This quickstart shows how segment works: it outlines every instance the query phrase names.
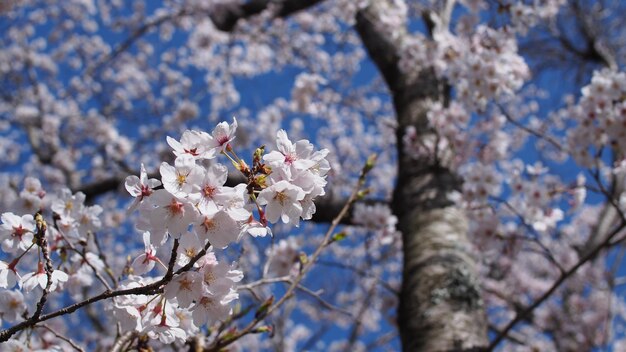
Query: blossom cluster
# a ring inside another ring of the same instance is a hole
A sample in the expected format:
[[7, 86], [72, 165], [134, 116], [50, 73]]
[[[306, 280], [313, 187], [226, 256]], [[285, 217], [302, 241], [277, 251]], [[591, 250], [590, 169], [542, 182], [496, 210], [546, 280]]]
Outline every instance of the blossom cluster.
[[438, 30], [434, 33], [432, 42], [420, 33], [406, 38], [403, 42], [403, 50], [400, 65], [406, 74], [414, 74], [428, 67], [433, 67], [439, 76], [445, 77], [455, 86], [458, 100], [471, 110], [477, 110], [484, 109], [487, 103], [492, 100], [498, 100], [504, 96], [511, 95], [522, 86], [524, 82], [529, 76], [529, 69], [523, 58], [519, 55], [514, 33], [503, 29], [495, 29], [484, 25], [480, 25], [472, 31], [466, 30], [458, 34], [454, 34], [446, 30]]
[[577, 124], [576, 128], [567, 129], [567, 141], [570, 153], [576, 162], [585, 167], [594, 167], [594, 155], [606, 145], [617, 150], [626, 150], [626, 102], [624, 98], [626, 94], [626, 73], [606, 69], [595, 72], [589, 85], [582, 89], [582, 96], [577, 104], [573, 104], [560, 113], [574, 120]]
[[[102, 206], [85, 206], [86, 195], [63, 189], [55, 196], [47, 195], [39, 180], [28, 178], [16, 203], [27, 214], [3, 213], [0, 219], [0, 241], [3, 251], [11, 257], [8, 262], [0, 261], [0, 317], [9, 322], [19, 321], [30, 306], [24, 292], [28, 293], [38, 288], [46, 294], [67, 289], [75, 300], [98, 278], [108, 290], [140, 289], [157, 284], [163, 292], [140, 295], [120, 295], [105, 304], [106, 309], [124, 331], [133, 330], [165, 343], [184, 340], [203, 326], [226, 320], [231, 311], [231, 303], [238, 298], [236, 284], [244, 278], [236, 263], [229, 264], [217, 258], [215, 250], [226, 248], [246, 234], [256, 237], [271, 234], [269, 224], [280, 222], [298, 226], [301, 219], [310, 219], [315, 211], [314, 198], [325, 194], [326, 175], [329, 170], [326, 149], [316, 151], [308, 140], [290, 141], [283, 129], [277, 133], [277, 149], [266, 154], [263, 146], [255, 151], [250, 165], [237, 156], [232, 146], [238, 121], [219, 123], [211, 134], [195, 130], [184, 131], [180, 140], [168, 137], [167, 141], [175, 156], [174, 165], [164, 162], [159, 166], [160, 179], [150, 178], [143, 164], [139, 176], [127, 176], [125, 189], [135, 198], [128, 211], [137, 213], [136, 229], [143, 233], [144, 250], [127, 264], [122, 274], [123, 281], [108, 282], [103, 276], [112, 271], [93, 246], [95, 233], [102, 225], [100, 217]], [[229, 181], [228, 168], [214, 160], [219, 155], [225, 156], [244, 177]], [[157, 266], [171, 276], [149, 276]], [[31, 268], [30, 272], [18, 269], [18, 265]], [[176, 239], [175, 244], [168, 243], [169, 238]], [[169, 259], [162, 254], [172, 252]], [[227, 182], [239, 184], [227, 187]], [[36, 258], [31, 254], [40, 252]]]
[[[82, 287], [90, 286], [94, 280], [94, 272], [101, 273], [105, 265], [97, 255], [87, 248], [81, 252], [74, 250], [81, 243], [87, 243], [90, 237], [101, 225], [99, 216], [103, 209], [99, 205], [88, 206], [84, 205], [85, 195], [80, 192], [73, 194], [67, 189], [62, 189], [55, 195], [47, 194], [38, 179], [28, 177], [24, 182], [24, 188], [15, 201], [16, 211], [29, 212], [23, 215], [18, 215], [12, 212], [5, 212], [0, 217], [0, 244], [9, 262], [0, 261], [0, 284], [4, 304], [0, 304], [0, 317], [9, 322], [14, 322], [22, 318], [22, 314], [28, 309], [24, 293], [31, 294], [36, 291], [45, 289], [50, 292], [66, 289], [71, 293], [79, 292]], [[46, 269], [47, 260], [51, 260], [53, 254], [64, 255], [61, 263], [50, 270]], [[54, 226], [48, 226], [41, 213], [51, 210]], [[43, 246], [47, 247], [47, 258], [41, 255], [41, 250], [36, 250]]]
[[526, 34], [528, 30], [542, 20], [549, 19], [555, 17], [559, 11], [559, 8], [567, 1], [563, 0], [547, 0], [543, 1], [539, 1], [528, 4], [521, 2], [515, 2], [509, 7], [509, 11], [513, 28], [522, 34]]
[[377, 239], [381, 245], [388, 245], [395, 242], [399, 242], [400, 236], [400, 232], [396, 230], [396, 225], [398, 221], [397, 217], [393, 215], [391, 210], [388, 205], [382, 204], [376, 204], [370, 205], [362, 203], [355, 204], [352, 216], [352, 220], [354, 224], [360, 225], [372, 231], [376, 234]]
[[[123, 326], [142, 332], [165, 343], [170, 343], [177, 339], [185, 340], [188, 332], [181, 328], [181, 317], [189, 317], [196, 327], [224, 320], [230, 312], [230, 303], [238, 297], [234, 284], [243, 278], [243, 273], [236, 268], [217, 261], [213, 248], [225, 248], [246, 234], [256, 237], [272, 233], [267, 224], [281, 222], [298, 226], [301, 219], [310, 219], [315, 211], [314, 198], [324, 194], [325, 176], [329, 169], [326, 159], [327, 150], [315, 151], [312, 144], [305, 139], [292, 143], [282, 129], [277, 135], [277, 150], [265, 154], [262, 147], [255, 151], [251, 167], [237, 155], [231, 146], [238, 125], [236, 119], [230, 124], [223, 122], [218, 124], [211, 134], [202, 131], [190, 130], [184, 132], [179, 141], [168, 136], [167, 141], [176, 157], [173, 165], [163, 161], [159, 169], [162, 180], [150, 179], [143, 167], [140, 176], [128, 176], [125, 189], [136, 198], [130, 208], [139, 212], [138, 229], [144, 231], [144, 252], [134, 259], [131, 265], [132, 276], [125, 282], [125, 287], [138, 287], [148, 283], [141, 275], [150, 272], [157, 264], [166, 267], [156, 254], [170, 236], [179, 241], [175, 270], [193, 262], [192, 269], [178, 274], [165, 286], [162, 300], [145, 298], [141, 302], [127, 297], [115, 300], [113, 314]], [[244, 176], [246, 181], [232, 187], [226, 185], [228, 178], [228, 167], [212, 160], [219, 154], [225, 155]], [[199, 249], [210, 245], [207, 254], [198, 259]]]

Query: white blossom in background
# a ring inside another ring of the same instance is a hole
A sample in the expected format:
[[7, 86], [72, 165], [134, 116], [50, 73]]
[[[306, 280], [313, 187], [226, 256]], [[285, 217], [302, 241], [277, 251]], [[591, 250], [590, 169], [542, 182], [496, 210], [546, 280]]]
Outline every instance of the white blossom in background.
[[294, 87], [291, 92], [293, 105], [295, 111], [313, 114], [319, 113], [321, 109], [317, 104], [313, 103], [316, 94], [318, 93], [320, 85], [324, 85], [328, 83], [323, 77], [314, 74], [302, 73], [296, 77]]
[[289, 238], [278, 241], [278, 243], [271, 248], [268, 248], [266, 255], [269, 257], [269, 272], [278, 277], [297, 274], [299, 263], [298, 257], [301, 246], [295, 238], [289, 236]]
[[21, 319], [22, 315], [26, 310], [27, 307], [25, 302], [24, 297], [20, 291], [11, 290], [2, 290], [0, 293], [0, 319], [10, 322], [15, 322]]
[[590, 84], [582, 88], [582, 96], [577, 104], [572, 104], [559, 113], [576, 122], [576, 127], [567, 130], [567, 141], [569, 152], [577, 163], [583, 166], [592, 167], [594, 160], [594, 153], [609, 143], [622, 151], [626, 146], [626, 103], [621, 99], [626, 93], [626, 73], [606, 69], [594, 72]]
[[381, 204], [368, 205], [363, 203], [356, 203], [352, 215], [352, 221], [356, 224], [364, 227], [375, 232], [381, 245], [388, 245], [399, 240], [400, 232], [396, 230], [396, 225], [398, 221], [397, 217], [393, 215], [389, 206]]

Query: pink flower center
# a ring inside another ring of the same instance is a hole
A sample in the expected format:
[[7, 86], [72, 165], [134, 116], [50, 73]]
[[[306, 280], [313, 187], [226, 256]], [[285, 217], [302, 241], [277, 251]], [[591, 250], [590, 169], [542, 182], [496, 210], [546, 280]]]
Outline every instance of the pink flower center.
[[200, 304], [206, 307], [209, 307], [213, 305], [214, 303], [212, 299], [208, 297], [202, 297], [200, 301]]
[[297, 160], [297, 156], [291, 153], [286, 155], [285, 154], [285, 158], [284, 162], [289, 165], [290, 165]]
[[184, 212], [184, 204], [180, 202], [173, 198], [170, 203], [166, 208], [168, 208], [169, 212], [172, 216], [182, 215]]
[[212, 219], [207, 218], [209, 217], [205, 217], [203, 223], [202, 221], [202, 226], [204, 227], [207, 232], [215, 228], [216, 226], [215, 221]]
[[186, 278], [182, 280], [181, 280], [179, 286], [181, 290], [185, 290], [190, 291], [192, 290], [192, 286], [193, 282], [190, 280]]
[[17, 237], [21, 238], [24, 233], [24, 229], [23, 229], [22, 225], [18, 225], [20, 226], [16, 228], [14, 226], [14, 231], [12, 235], [13, 237]]
[[190, 149], [184, 149], [184, 152], [193, 156], [198, 156], [199, 154], [197, 152], [197, 148], [194, 148]]
[[216, 138], [216, 139], [219, 145], [222, 146], [230, 141], [227, 135], [221, 135]]
[[214, 187], [210, 185], [206, 185], [203, 189], [202, 192], [204, 197], [207, 198], [212, 198], [214, 195], [216, 191], [216, 187]]
[[152, 189], [151, 189], [146, 185], [141, 185], [141, 198], [149, 196], [153, 193]]

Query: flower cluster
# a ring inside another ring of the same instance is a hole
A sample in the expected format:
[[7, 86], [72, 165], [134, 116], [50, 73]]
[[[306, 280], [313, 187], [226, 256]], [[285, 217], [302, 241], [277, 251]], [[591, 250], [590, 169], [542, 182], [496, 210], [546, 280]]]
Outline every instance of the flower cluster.
[[428, 67], [433, 67], [438, 75], [445, 77], [456, 87], [458, 100], [471, 110], [484, 109], [488, 101], [512, 94], [520, 88], [529, 76], [529, 70], [523, 58], [519, 55], [514, 33], [501, 29], [494, 29], [484, 25], [479, 25], [473, 32], [466, 29], [462, 33], [454, 34], [446, 30], [436, 30], [433, 37], [434, 41], [430, 41], [420, 33], [406, 38], [403, 43], [403, 50], [400, 62], [401, 67], [406, 74], [413, 75]]
[[[22, 289], [30, 291], [36, 287], [46, 288], [48, 279], [44, 261], [41, 256], [33, 267], [33, 271], [21, 276], [16, 267], [28, 253], [32, 253], [35, 246], [41, 246], [44, 237], [51, 245], [51, 249], [56, 250], [64, 249], [66, 245], [72, 248], [82, 241], [87, 241], [87, 236], [102, 226], [98, 215], [103, 211], [99, 205], [84, 206], [85, 195], [81, 191], [73, 195], [69, 189], [62, 189], [56, 197], [47, 196], [38, 180], [28, 178], [25, 182], [25, 189], [21, 192], [20, 201], [25, 209], [36, 210], [37, 216], [27, 214], [20, 216], [10, 212], [1, 214], [0, 235], [0, 240], [3, 251], [14, 257], [10, 263], [0, 262], [0, 288], [13, 288], [16, 284]], [[68, 281], [66, 270], [56, 269], [51, 273], [51, 282], [50, 291], [56, 290], [58, 284]], [[52, 210], [55, 227], [47, 227], [40, 212], [44, 211], [44, 203]], [[87, 259], [80, 265], [76, 266], [74, 275], [80, 275], [82, 264], [97, 265], [97, 256], [92, 256], [92, 263]], [[82, 254], [84, 258], [89, 258], [94, 254], [87, 251]], [[76, 284], [85, 280], [75, 280]], [[36, 217], [42, 217], [39, 221]], [[40, 237], [36, 236], [39, 231]]]
[[[88, 206], [84, 205], [85, 195], [80, 192], [73, 194], [67, 189], [62, 189], [55, 195], [46, 194], [39, 180], [30, 177], [25, 179], [23, 189], [15, 201], [16, 209], [29, 214], [17, 215], [12, 212], [6, 212], [0, 215], [0, 244], [8, 262], [0, 261], [0, 288], [4, 289], [0, 301], [0, 317], [10, 322], [19, 321], [29, 305], [22, 291], [31, 296], [44, 290], [48, 293], [67, 289], [72, 294], [93, 283], [94, 275], [103, 272], [104, 265], [98, 256], [87, 245], [81, 252], [76, 249], [80, 244], [87, 244], [90, 238], [101, 225], [99, 215], [103, 210], [99, 205]], [[49, 226], [43, 215], [50, 215], [53, 220]], [[56, 264], [47, 268], [49, 261]]]
[[362, 203], [357, 203], [354, 207], [352, 218], [353, 223], [360, 225], [372, 231], [376, 234], [377, 238], [381, 245], [387, 245], [400, 240], [400, 232], [396, 230], [396, 225], [398, 221], [397, 217], [393, 215], [391, 210], [388, 205], [380, 204], [369, 205]]
[[626, 94], [626, 73], [605, 69], [594, 73], [590, 84], [582, 89], [582, 96], [577, 104], [573, 104], [561, 113], [576, 121], [577, 127], [567, 130], [567, 140], [571, 155], [577, 163], [588, 168], [594, 166], [594, 155], [606, 145], [617, 150], [626, 150], [626, 102], [624, 98]]
[[[257, 149], [250, 164], [239, 158], [232, 146], [237, 126], [235, 119], [232, 123], [222, 122], [210, 133], [192, 130], [185, 131], [179, 141], [168, 136], [167, 141], [175, 156], [174, 165], [164, 162], [159, 166], [160, 180], [150, 178], [143, 164], [139, 176], [127, 176], [124, 188], [134, 197], [128, 211], [138, 213], [136, 228], [143, 233], [144, 250], [137, 256], [129, 259], [121, 277], [116, 279], [112, 269], [99, 254], [94, 233], [103, 225], [100, 217], [103, 207], [85, 205], [86, 195], [62, 189], [54, 196], [47, 195], [38, 180], [30, 178], [25, 181], [23, 190], [15, 202], [25, 215], [6, 212], [0, 215], [0, 246], [9, 256], [8, 262], [0, 261], [0, 318], [10, 322], [20, 321], [24, 313], [32, 308], [27, 293], [44, 291], [44, 296], [56, 291], [66, 291], [78, 301], [97, 278], [108, 291], [132, 289], [142, 290], [142, 294], [120, 295], [107, 302], [106, 309], [123, 330], [137, 332], [165, 343], [184, 340], [203, 326], [226, 320], [231, 312], [231, 302], [239, 298], [236, 284], [244, 278], [236, 263], [230, 264], [217, 258], [215, 250], [225, 248], [246, 234], [256, 237], [272, 234], [268, 224], [280, 221], [297, 226], [301, 219], [310, 219], [315, 211], [314, 198], [325, 194], [326, 174], [329, 170], [326, 149], [318, 151], [306, 140], [291, 142], [283, 129], [277, 134], [277, 150], [267, 153], [263, 147]], [[213, 160], [219, 155], [225, 156], [243, 176], [230, 181], [227, 167]], [[157, 267], [164, 269], [166, 276], [149, 276]], [[175, 239], [174, 244], [168, 243], [169, 238]], [[169, 259], [162, 255], [171, 252]]]
[[[235, 268], [217, 260], [212, 248], [225, 248], [246, 234], [256, 237], [271, 234], [268, 223], [284, 222], [298, 226], [300, 219], [310, 219], [315, 211], [314, 199], [324, 194], [325, 176], [330, 167], [326, 160], [327, 150], [315, 151], [312, 144], [305, 139], [292, 143], [282, 129], [277, 136], [277, 150], [266, 154], [263, 146], [255, 151], [251, 167], [236, 154], [231, 144], [235, 137], [237, 120], [230, 124], [225, 122], [219, 123], [212, 133], [192, 130], [185, 131], [179, 141], [168, 136], [167, 141], [176, 157], [173, 165], [163, 162], [159, 169], [162, 180], [150, 179], [142, 165], [140, 176], [129, 176], [126, 180], [126, 189], [135, 199], [129, 209], [139, 211], [138, 229], [144, 231], [144, 250], [130, 265], [131, 275], [123, 286], [128, 288], [144, 286], [150, 282], [141, 276], [153, 270], [156, 264], [167, 267], [157, 254], [159, 248], [165, 245], [169, 237], [176, 239], [179, 245], [174, 269], [178, 270], [192, 263], [190, 270], [178, 272], [166, 286], [160, 299], [145, 297], [139, 300], [127, 297], [116, 298], [112, 311], [114, 317], [125, 327], [144, 333], [165, 343], [170, 343], [177, 339], [185, 340], [188, 331], [180, 328], [180, 316], [191, 317], [192, 326], [199, 327], [226, 319], [230, 312], [230, 303], [239, 297], [234, 284], [243, 278], [243, 273]], [[227, 186], [228, 170], [226, 166], [212, 161], [219, 155], [225, 155], [244, 176], [245, 181], [234, 186]], [[208, 248], [207, 254], [198, 258], [200, 248]]]
[[[184, 341], [188, 334], [192, 334], [201, 326], [225, 320], [230, 312], [229, 303], [239, 297], [233, 285], [244, 277], [242, 272], [222, 262], [218, 262], [213, 251], [209, 252], [193, 264], [193, 270], [183, 272], [175, 276], [169, 283], [165, 285], [163, 295], [159, 296], [122, 296], [115, 299], [110, 309], [115, 320], [119, 322], [125, 331], [132, 330], [143, 333], [166, 344], [172, 343], [177, 339]], [[132, 275], [120, 287], [124, 289], [145, 286], [155, 281], [140, 276]]]
[[440, 32], [435, 34], [435, 39], [438, 45], [440, 59], [436, 61], [435, 66], [439, 73], [449, 78], [457, 90], [458, 98], [469, 107], [481, 109], [492, 99], [497, 99], [504, 95], [510, 95], [520, 88], [529, 74], [529, 70], [524, 60], [517, 52], [517, 45], [514, 35], [503, 30], [497, 30], [480, 24], [473, 33], [466, 38], [455, 36], [449, 32]]
[[542, 20], [549, 19], [555, 17], [559, 11], [559, 8], [567, 1], [563, 0], [546, 0], [542, 1], [539, 1], [528, 4], [521, 2], [516, 2], [509, 6], [509, 11], [513, 28], [522, 34], [526, 34], [528, 30]]

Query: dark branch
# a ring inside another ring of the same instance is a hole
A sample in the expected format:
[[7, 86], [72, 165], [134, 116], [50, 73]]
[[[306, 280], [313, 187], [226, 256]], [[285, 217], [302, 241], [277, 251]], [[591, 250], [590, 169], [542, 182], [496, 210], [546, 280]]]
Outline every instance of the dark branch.
[[[239, 20], [246, 19], [259, 14], [268, 8], [272, 1], [268, 0], [253, 0], [248, 2], [236, 4], [232, 3], [217, 3], [209, 16], [216, 27], [222, 31], [229, 32], [233, 30]], [[276, 16], [282, 18], [315, 5], [324, 0], [286, 0], [272, 4], [277, 6]]]

